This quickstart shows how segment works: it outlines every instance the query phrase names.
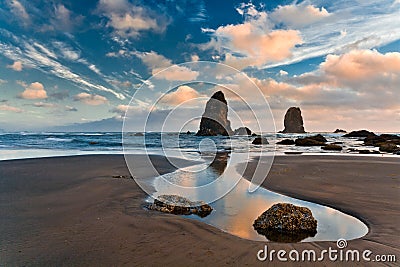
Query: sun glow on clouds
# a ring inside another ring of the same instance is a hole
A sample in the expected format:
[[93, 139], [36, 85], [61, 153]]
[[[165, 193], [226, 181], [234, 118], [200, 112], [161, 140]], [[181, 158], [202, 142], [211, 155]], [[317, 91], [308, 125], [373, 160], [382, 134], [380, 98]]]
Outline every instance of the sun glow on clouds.
[[185, 85], [181, 86], [179, 86], [176, 91], [172, 92], [169, 93], [163, 96], [160, 100], [161, 103], [166, 104], [172, 106], [177, 106], [185, 102], [202, 97], [204, 97], [203, 95], [199, 94], [196, 90], [189, 86]]
[[37, 82], [33, 82], [35, 83], [31, 83], [19, 96], [20, 98], [27, 99], [46, 99], [47, 97], [47, 93], [44, 88], [44, 87], [41, 83]]
[[225, 26], [221, 26], [216, 29], [203, 29], [203, 32], [209, 32], [213, 37], [209, 43], [203, 46], [204, 49], [212, 48], [221, 51], [225, 59], [224, 63], [239, 69], [243, 69], [247, 67], [261, 67], [267, 63], [279, 61], [287, 58], [291, 56], [291, 51], [297, 44], [301, 44], [302, 40], [298, 31], [292, 30], [272, 30], [272, 26], [269, 20], [266, 12], [256, 10], [253, 4], [243, 5], [236, 10], [245, 17], [244, 23], [238, 24], [230, 24]]

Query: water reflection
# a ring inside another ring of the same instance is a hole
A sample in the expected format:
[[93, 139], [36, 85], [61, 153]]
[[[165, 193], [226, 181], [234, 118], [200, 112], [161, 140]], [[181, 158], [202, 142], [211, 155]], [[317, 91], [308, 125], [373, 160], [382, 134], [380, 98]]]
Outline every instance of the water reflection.
[[[340, 237], [349, 240], [364, 236], [368, 231], [368, 227], [358, 219], [331, 208], [317, 204], [296, 199], [272, 192], [262, 188], [250, 194], [248, 190], [250, 182], [239, 175], [238, 170], [239, 163], [248, 162], [248, 155], [236, 153], [219, 153], [211, 164], [206, 168], [201, 168], [194, 166], [155, 178], [153, 185], [156, 190], [155, 197], [162, 194], [174, 194], [181, 195], [192, 200], [205, 200], [222, 193], [237, 180], [238, 182], [227, 195], [209, 204], [215, 209], [209, 216], [202, 218], [193, 215], [187, 216], [202, 221], [239, 237], [252, 240], [263, 241], [267, 240], [279, 242], [337, 241]], [[277, 233], [257, 233], [252, 226], [255, 219], [262, 213], [273, 205], [280, 202], [288, 203], [309, 208], [318, 222], [317, 232], [315, 236], [302, 235], [290, 236]], [[182, 191], [170, 186], [169, 183], [182, 186], [191, 187], [200, 186], [190, 191], [187, 191], [182, 195]], [[212, 187], [202, 191], [202, 185], [213, 183]], [[202, 169], [201, 171], [187, 171], [191, 170]]]

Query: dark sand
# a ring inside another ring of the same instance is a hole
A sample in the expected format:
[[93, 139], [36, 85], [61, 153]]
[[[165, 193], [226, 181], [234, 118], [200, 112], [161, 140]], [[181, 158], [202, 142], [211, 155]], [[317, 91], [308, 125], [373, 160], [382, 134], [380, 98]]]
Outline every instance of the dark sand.
[[[282, 265], [276, 260], [272, 262], [259, 262], [255, 254], [267, 243], [270, 250], [314, 249], [318, 252], [329, 247], [336, 248], [335, 242], [322, 242], [287, 244], [258, 242], [241, 239], [200, 222], [176, 216], [147, 211], [142, 208], [145, 194], [132, 179], [110, 178], [114, 175], [129, 175], [123, 156], [81, 156], [5, 161], [0, 162], [0, 266], [121, 266], [225, 266]], [[357, 216], [371, 228], [368, 236], [348, 242], [348, 249], [370, 249], [376, 254], [395, 254], [398, 262], [385, 264], [391, 266], [399, 266], [400, 253], [400, 158], [333, 156], [281, 156], [276, 158], [270, 174], [263, 185], [271, 190], [302, 199], [324, 204]], [[161, 157], [154, 157], [154, 161], [162, 174], [175, 169]], [[144, 165], [134, 175], [143, 178], [153, 176]], [[344, 262], [332, 263], [326, 260], [322, 265], [343, 266]], [[293, 266], [311, 266], [319, 263], [292, 263]], [[366, 262], [353, 263], [347, 266], [366, 266]], [[143, 156], [135, 156], [137, 161], [143, 161]], [[250, 163], [248, 174], [252, 172]], [[380, 265], [375, 262], [369, 266]]]

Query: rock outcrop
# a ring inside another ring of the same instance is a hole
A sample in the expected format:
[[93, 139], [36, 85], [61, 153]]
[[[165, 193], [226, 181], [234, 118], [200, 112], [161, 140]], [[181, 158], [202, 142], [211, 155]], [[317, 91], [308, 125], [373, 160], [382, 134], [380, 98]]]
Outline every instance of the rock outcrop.
[[146, 206], [150, 210], [154, 210], [166, 213], [169, 213], [179, 215], [188, 215], [195, 214], [201, 217], [205, 217], [211, 213], [212, 207], [202, 201], [195, 202], [191, 201], [187, 198], [176, 195], [162, 195], [153, 201], [155, 202]]
[[266, 236], [270, 241], [287, 242], [297, 242], [307, 237], [316, 235], [317, 229], [317, 221], [313, 216], [309, 208], [297, 206], [287, 203], [279, 203], [275, 204], [259, 216], [253, 223], [253, 227], [258, 233]]
[[256, 137], [252, 142], [252, 144], [259, 145], [269, 144], [268, 140], [264, 137]]
[[253, 135], [252, 134], [252, 132], [249, 128], [245, 127], [241, 127], [234, 130], [234, 135], [249, 136]]
[[303, 138], [299, 138], [295, 140], [295, 144], [298, 146], [324, 146], [327, 141], [325, 137], [320, 134], [318, 134], [314, 136], [310, 136]]
[[277, 143], [277, 144], [282, 145], [294, 145], [295, 143], [295, 141], [291, 139], [286, 139], [282, 140], [278, 142]]
[[379, 136], [374, 135], [368, 136], [364, 139], [364, 145], [371, 146], [380, 146], [380, 144], [385, 143], [393, 143], [399, 145], [400, 145], [400, 136], [389, 134], [383, 134]]
[[353, 131], [347, 134], [343, 135], [343, 137], [361, 137], [376, 136], [374, 133], [366, 130], [359, 130], [357, 131]]
[[341, 146], [334, 144], [329, 144], [321, 148], [324, 150], [339, 151], [341, 151], [343, 148]]
[[336, 133], [347, 133], [345, 130], [341, 129], [337, 129], [333, 132]]
[[292, 107], [287, 110], [287, 111], [285, 115], [284, 122], [284, 127], [285, 127], [283, 131], [280, 132], [284, 133], [305, 133], [305, 132], [303, 124], [303, 119], [302, 117], [300, 108], [296, 107]]
[[228, 136], [233, 134], [230, 124], [230, 122], [227, 118], [228, 110], [227, 102], [224, 95], [222, 91], [217, 91], [219, 92], [215, 92], [206, 105], [205, 111], [202, 116], [200, 124], [200, 128], [196, 135], [199, 136], [215, 136], [219, 135]]

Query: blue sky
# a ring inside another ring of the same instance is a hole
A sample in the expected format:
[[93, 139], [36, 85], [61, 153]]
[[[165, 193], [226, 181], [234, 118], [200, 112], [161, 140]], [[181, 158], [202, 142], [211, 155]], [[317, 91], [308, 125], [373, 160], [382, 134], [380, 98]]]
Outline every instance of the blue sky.
[[[244, 72], [259, 88], [271, 108], [279, 131], [284, 113], [289, 106], [301, 106], [308, 131], [329, 131], [339, 128], [353, 129], [366, 128], [378, 131], [399, 131], [400, 117], [400, 0], [380, 1], [200, 1], [196, 0], [135, 1], [131, 0], [51, 1], [0, 0], [0, 128], [7, 130], [31, 130], [98, 120], [113, 117], [120, 119], [135, 92], [141, 89], [140, 98], [130, 103], [135, 116], [142, 116], [149, 108], [149, 104], [170, 89], [157, 112], [166, 113], [183, 102], [196, 98], [205, 98], [220, 87], [201, 84], [195, 71], [185, 66], [161, 73], [161, 77], [148, 81], [151, 76], [170, 66], [190, 61], [208, 61], [225, 64]], [[249, 83], [228, 73], [219, 82], [249, 101], [256, 102], [247, 90]], [[201, 114], [204, 103], [200, 100], [189, 113], [194, 116]], [[241, 111], [247, 125], [254, 128], [255, 122]], [[230, 98], [228, 93], [228, 100], [234, 108], [239, 106], [234, 97]], [[187, 128], [194, 130], [198, 121], [194, 121]], [[234, 127], [240, 124], [232, 118]], [[257, 111], [262, 114], [264, 106]], [[171, 129], [180, 126], [171, 124]]]

